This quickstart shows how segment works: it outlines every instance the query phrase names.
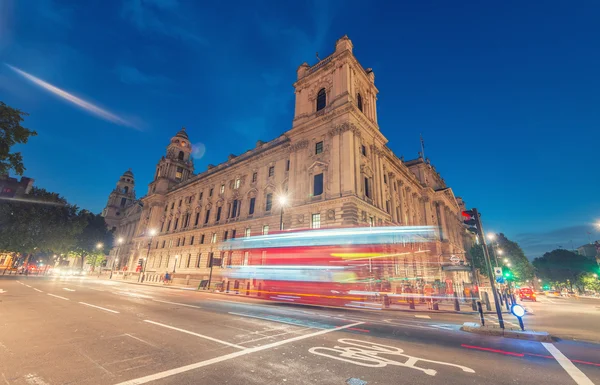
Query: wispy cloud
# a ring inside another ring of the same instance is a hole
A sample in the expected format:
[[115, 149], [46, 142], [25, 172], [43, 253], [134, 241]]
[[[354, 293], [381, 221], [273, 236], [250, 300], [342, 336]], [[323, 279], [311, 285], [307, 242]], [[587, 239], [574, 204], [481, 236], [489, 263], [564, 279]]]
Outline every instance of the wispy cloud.
[[193, 23], [187, 21], [184, 10], [182, 11], [178, 0], [128, 0], [124, 2], [121, 12], [121, 16], [125, 19], [133, 23], [140, 31], [160, 34], [174, 38], [177, 38], [203, 45], [207, 44], [207, 40], [193, 31]]
[[115, 71], [119, 77], [120, 81], [125, 84], [133, 85], [154, 84], [154, 85], [165, 84], [169, 82], [169, 80], [162, 76], [154, 76], [146, 74], [141, 71], [135, 67], [126, 65], [118, 65], [115, 69]]
[[48, 91], [76, 105], [92, 114], [110, 122], [120, 125], [138, 129], [134, 124], [116, 115], [93, 104], [75, 96], [61, 89], [14, 66], [5, 63], [6, 66], [25, 78]]

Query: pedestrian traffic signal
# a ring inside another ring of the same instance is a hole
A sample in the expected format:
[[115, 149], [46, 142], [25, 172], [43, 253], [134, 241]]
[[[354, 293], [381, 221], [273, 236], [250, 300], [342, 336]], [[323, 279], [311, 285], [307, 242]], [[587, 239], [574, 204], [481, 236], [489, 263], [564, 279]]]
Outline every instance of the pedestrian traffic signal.
[[508, 281], [512, 281], [514, 277], [513, 273], [508, 267], [504, 266], [503, 269], [503, 274], [504, 278]]
[[463, 221], [466, 227], [466, 230], [476, 235], [479, 233], [479, 229], [477, 227], [477, 222], [475, 218], [475, 214], [473, 210], [468, 210], [466, 211], [462, 211]]

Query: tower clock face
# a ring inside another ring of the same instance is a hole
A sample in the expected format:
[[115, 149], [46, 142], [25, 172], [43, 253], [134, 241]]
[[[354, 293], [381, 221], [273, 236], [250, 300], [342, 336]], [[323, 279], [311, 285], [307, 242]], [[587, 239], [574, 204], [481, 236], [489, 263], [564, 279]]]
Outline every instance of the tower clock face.
[[184, 147], [188, 144], [184, 141], [182, 141], [180, 142], [183, 147]]

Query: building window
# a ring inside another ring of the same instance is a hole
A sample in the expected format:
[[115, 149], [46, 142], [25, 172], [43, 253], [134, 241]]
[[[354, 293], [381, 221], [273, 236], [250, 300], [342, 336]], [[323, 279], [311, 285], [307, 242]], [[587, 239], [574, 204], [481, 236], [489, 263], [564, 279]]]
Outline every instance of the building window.
[[245, 231], [245, 237], [250, 237], [251, 235], [251, 228], [246, 228]]
[[220, 220], [221, 216], [222, 207], [218, 207], [217, 209], [216, 220], [218, 222]]
[[253, 215], [254, 213], [255, 207], [255, 203], [256, 197], [255, 199], [254, 197], [250, 199], [249, 215]]
[[249, 256], [249, 252], [245, 250], [244, 255], [243, 265], [248, 265]]
[[169, 220], [167, 226], [167, 230], [165, 231], [169, 231], [171, 226], [171, 220]]
[[127, 198], [121, 198], [120, 206], [122, 207], [126, 207], [125, 206], [127, 202]]
[[223, 194], [225, 190], [225, 184], [222, 184], [220, 188], [220, 193]]
[[361, 145], [361, 152], [363, 156], [367, 156], [367, 150], [365, 145]]
[[183, 237], [182, 239], [182, 243], [181, 246], [185, 246], [185, 239], [187, 238]]
[[200, 252], [197, 257], [196, 266], [194, 267], [199, 268], [200, 268], [201, 258], [202, 254]]
[[210, 211], [210, 209], [206, 211], [205, 219], [204, 224], [207, 224], [209, 220], [210, 214], [211, 209]]
[[181, 239], [179, 238], [177, 239], [177, 243], [176, 247], [179, 247], [181, 244]]
[[188, 254], [187, 262], [186, 264], [186, 268], [189, 268], [190, 267], [191, 259], [191, 254]]
[[374, 227], [375, 226], [375, 222], [374, 217], [370, 216], [369, 219], [369, 223], [371, 227]]
[[314, 175], [313, 186], [313, 196], [320, 196], [323, 192], [323, 175], [321, 172], [320, 174]]
[[212, 244], [216, 243], [217, 238], [217, 234], [216, 233], [212, 233], [211, 239], [211, 243], [214, 243]]
[[386, 202], [386, 212], [389, 213], [390, 213], [390, 202], [388, 199]]
[[289, 171], [290, 169], [290, 160], [288, 159], [286, 163], [286, 171]]
[[160, 232], [162, 233], [164, 229], [165, 222], [162, 222], [161, 225]]
[[268, 193], [266, 196], [266, 205], [265, 209], [266, 211], [270, 211], [272, 207], [272, 199], [273, 195], [272, 193]]
[[190, 240], [190, 245], [193, 245], [194, 244], [195, 236], [192, 236]]
[[264, 225], [262, 231], [263, 235], [268, 235], [269, 229], [269, 225]]
[[195, 219], [195, 223], [194, 226], [197, 226], [199, 224], [200, 212], [197, 212], [196, 215]]
[[181, 160], [185, 159], [184, 158], [184, 152], [182, 151], [180, 151], [178, 155], [178, 159]]
[[224, 233], [223, 241], [226, 241], [228, 238], [228, 230], [225, 230]]
[[275, 168], [274, 166], [270, 166], [268, 170], [268, 177], [273, 177], [274, 175]]
[[387, 184], [387, 175], [385, 174], [383, 175], [384, 183]]
[[368, 177], [365, 177], [364, 180], [364, 184], [365, 196], [369, 198], [371, 197], [370, 194], [369, 185], [369, 181]]
[[321, 154], [323, 151], [323, 141], [319, 141], [321, 142], [317, 142], [315, 146], [315, 154]]
[[236, 229], [234, 229], [232, 230], [231, 239], [235, 239], [236, 237]]
[[253, 183], [257, 181], [257, 172], [254, 172], [252, 176], [252, 181]]
[[204, 244], [205, 239], [205, 235], [203, 233], [200, 238], [200, 244]]
[[183, 168], [181, 167], [177, 167], [176, 172], [176, 179], [180, 179], [182, 178]]
[[318, 213], [316, 214], [312, 214], [311, 223], [311, 228], [316, 229], [320, 228], [320, 214]]
[[172, 202], [171, 207], [171, 209], [174, 209], [175, 202]]
[[236, 217], [239, 215], [239, 207], [238, 200], [234, 200], [232, 204], [231, 215], [231, 217], [235, 218]]
[[203, 196], [203, 192], [200, 192], [199, 196], [199, 200], [202, 200]]
[[173, 230], [177, 230], [178, 226], [178, 224], [179, 218], [176, 218], [175, 221]]
[[165, 248], [166, 240], [163, 240], [162, 244], [162, 248]]
[[183, 200], [181, 199], [180, 198], [178, 205], [178, 207], [181, 207], [182, 205]]
[[210, 187], [209, 193], [209, 197], [212, 197], [213, 195], [213, 190], [215, 189], [211, 188]]
[[235, 181], [234, 188], [237, 189], [240, 187], [241, 183], [241, 179], [239, 178], [238, 177]]
[[363, 109], [363, 102], [362, 97], [360, 93], [358, 93], [357, 96], [357, 106], [358, 108], [362, 113]]
[[323, 87], [318, 93], [317, 95], [316, 104], [316, 111], [320, 111], [322, 109], [326, 106], [326, 91]]
[[165, 207], [164, 211], [167, 212], [168, 208], [168, 203]]

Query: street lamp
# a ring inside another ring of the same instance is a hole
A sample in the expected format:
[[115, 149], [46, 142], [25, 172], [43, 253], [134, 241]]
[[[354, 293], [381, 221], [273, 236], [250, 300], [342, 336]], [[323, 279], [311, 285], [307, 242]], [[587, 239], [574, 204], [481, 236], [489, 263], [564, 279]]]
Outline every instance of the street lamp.
[[508, 258], [504, 258], [503, 262], [506, 263], [510, 262], [509, 261]]
[[280, 207], [280, 231], [284, 230], [283, 217], [283, 215], [284, 207], [288, 205], [289, 197], [283, 194], [278, 196], [278, 203]]
[[496, 251], [498, 254], [499, 255], [503, 255], [504, 251], [501, 249], [497, 249]]
[[120, 249], [120, 247], [124, 240], [121, 236], [117, 240], [117, 250], [115, 254], [115, 258], [113, 259], [113, 263], [112, 263], [110, 275], [109, 279], [112, 279], [114, 268], [117, 261], [118, 263], [118, 257]]
[[507, 267], [511, 267], [512, 266], [511, 263], [506, 263], [506, 264]]
[[[103, 247], [103, 243], [99, 242], [96, 245], [96, 249], [99, 250], [101, 250]], [[98, 258], [97, 254], [94, 259], [93, 268], [95, 272], [96, 262], [97, 264], [97, 256]], [[99, 275], [97, 276], [100, 276], [100, 272]]]
[[487, 236], [487, 238], [491, 241], [495, 240], [496, 238], [496, 234], [494, 233], [488, 233]]
[[147, 255], [146, 256], [143, 261], [142, 271], [140, 275], [140, 282], [143, 282], [148, 258], [149, 258], [149, 254], [153, 238], [157, 233], [156, 229], [151, 229], [148, 231], [148, 235], [150, 235], [150, 239], [148, 243]]

